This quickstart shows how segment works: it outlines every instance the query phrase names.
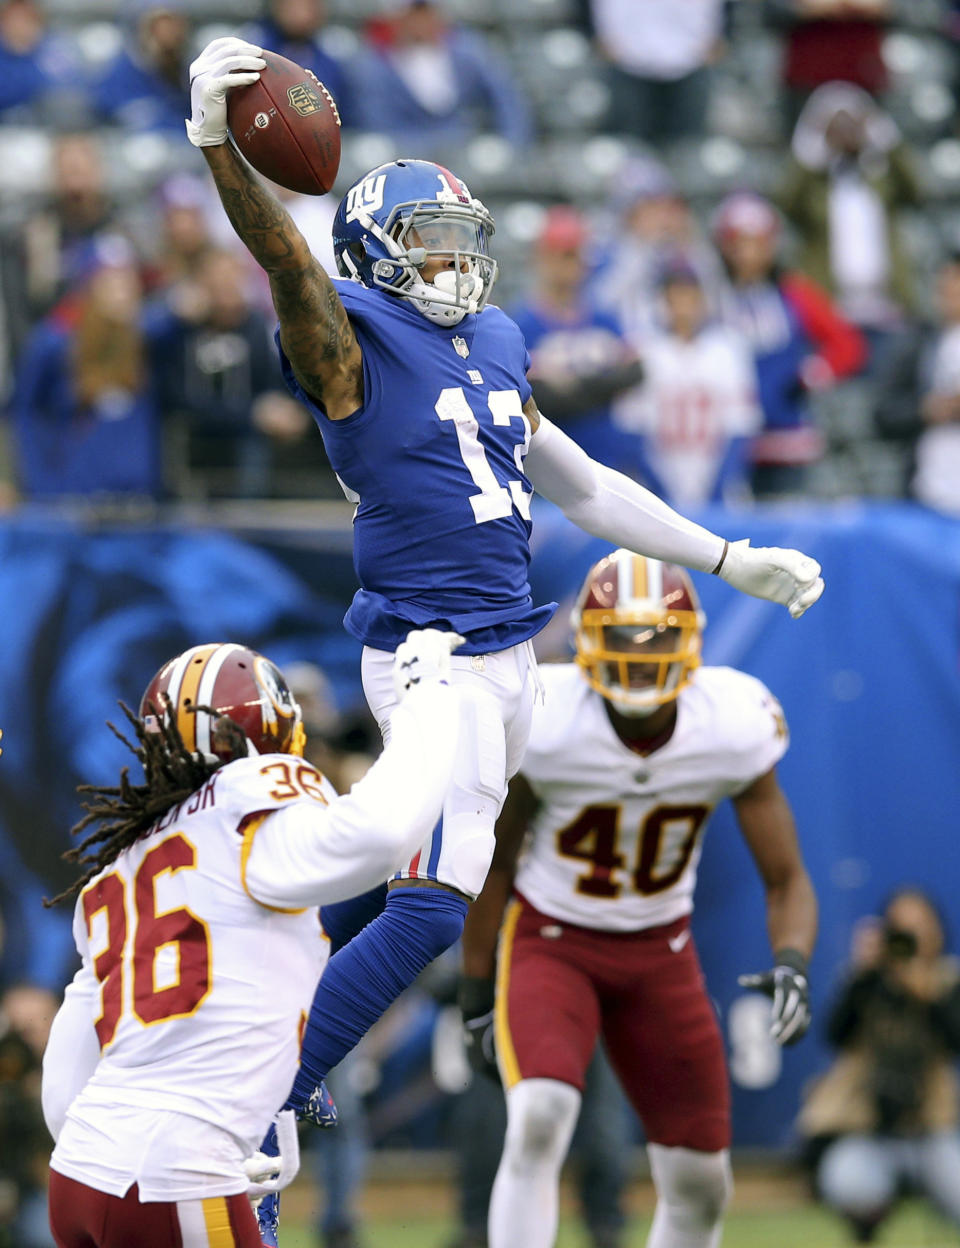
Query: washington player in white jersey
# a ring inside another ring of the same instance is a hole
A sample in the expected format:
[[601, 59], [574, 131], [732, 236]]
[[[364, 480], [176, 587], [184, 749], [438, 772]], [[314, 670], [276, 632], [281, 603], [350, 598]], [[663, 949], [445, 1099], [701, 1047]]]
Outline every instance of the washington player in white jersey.
[[[455, 633], [414, 632], [396, 653], [396, 686], [400, 704], [392, 717], [390, 741], [368, 774], [343, 798], [302, 756], [304, 737], [299, 708], [277, 667], [241, 645], [199, 645], [167, 663], [150, 683], [133, 726], [146, 782], [94, 790], [78, 830], [95, 828], [71, 855], [88, 873], [60, 897], [77, 895], [73, 932], [82, 962], [54, 1022], [43, 1067], [43, 1109], [56, 1145], [51, 1161], [51, 1227], [59, 1248], [203, 1248], [261, 1245], [244, 1166], [290, 1091], [299, 1055], [300, 1035], [327, 952], [316, 906], [351, 897], [383, 881], [409, 857], [438, 818], [454, 763], [461, 697], [447, 682], [450, 649], [461, 640]], [[290, 1159], [271, 1162], [280, 1175], [267, 1189], [295, 1173]]]
[[[535, 710], [529, 747], [498, 824], [495, 862], [465, 928], [463, 997], [471, 1060], [478, 1067], [495, 1052], [507, 1094], [508, 1130], [490, 1205], [489, 1248], [549, 1248], [556, 1236], [559, 1175], [579, 1110], [585, 1070], [600, 1036], [627, 1094], [644, 1124], [658, 1204], [647, 1248], [716, 1248], [731, 1187], [729, 1099], [722, 1039], [704, 984], [689, 925], [703, 832], [713, 808], [729, 796], [766, 888], [768, 929], [775, 969], [740, 980], [773, 996], [772, 1035], [783, 1045], [797, 1040], [810, 1024], [806, 968], [816, 935], [817, 904], [798, 846], [791, 811], [776, 778], [775, 765], [788, 746], [781, 706], [757, 679], [731, 669], [699, 667], [703, 617], [692, 582], [683, 569], [619, 549], [590, 569], [575, 610], [576, 663], [543, 666], [546, 702]], [[496, 960], [496, 1004], [491, 1013]]]

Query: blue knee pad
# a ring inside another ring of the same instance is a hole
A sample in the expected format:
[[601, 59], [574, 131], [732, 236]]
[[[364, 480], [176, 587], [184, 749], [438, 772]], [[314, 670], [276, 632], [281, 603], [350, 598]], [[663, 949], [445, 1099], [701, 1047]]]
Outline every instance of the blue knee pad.
[[384, 911], [330, 959], [315, 993], [302, 1044], [300, 1068], [286, 1106], [300, 1109], [321, 1080], [356, 1044], [405, 988], [409, 987], [425, 967], [460, 938], [468, 906], [464, 897], [441, 889], [403, 886], [388, 890]]

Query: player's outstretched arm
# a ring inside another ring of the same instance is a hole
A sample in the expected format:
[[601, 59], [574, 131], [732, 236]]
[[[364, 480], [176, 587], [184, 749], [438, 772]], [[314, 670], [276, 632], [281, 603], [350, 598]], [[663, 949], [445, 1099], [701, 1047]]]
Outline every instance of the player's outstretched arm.
[[636, 552], [698, 570], [717, 574], [741, 592], [786, 605], [795, 619], [820, 597], [823, 589], [819, 563], [800, 552], [775, 548], [751, 548], [747, 539], [731, 543], [680, 515], [655, 495], [621, 473], [591, 459], [573, 440], [539, 413], [531, 399], [524, 409], [534, 430], [524, 468], [536, 491], [558, 505], [573, 522], [593, 535]]
[[453, 776], [461, 708], [458, 690], [447, 682], [450, 651], [464, 640], [457, 634], [428, 629], [413, 631], [395, 652], [395, 687], [402, 700], [391, 715], [390, 738], [379, 758], [360, 781], [327, 808], [311, 803], [298, 803], [271, 813], [257, 831], [244, 869], [246, 890], [259, 902], [282, 909], [327, 904], [352, 898], [380, 884], [415, 854], [437, 822]]
[[790, 807], [772, 768], [733, 800], [741, 831], [762, 877], [766, 893], [767, 925], [774, 965], [770, 971], [740, 976], [740, 985], [767, 993], [773, 999], [772, 1035], [780, 1044], [792, 1044], [806, 1032], [810, 1019], [807, 965], [816, 940], [818, 917], [817, 899], [803, 861]]
[[332, 281], [310, 251], [307, 242], [282, 204], [264, 185], [228, 140], [226, 98], [228, 90], [254, 82], [265, 65], [259, 48], [236, 38], [223, 38], [210, 42], [190, 68], [193, 117], [186, 123], [189, 140], [203, 151], [225, 210], [235, 232], [268, 275], [284, 348], [299, 382], [309, 394], [319, 399], [332, 420], [352, 414], [362, 400], [362, 360], [360, 346]]

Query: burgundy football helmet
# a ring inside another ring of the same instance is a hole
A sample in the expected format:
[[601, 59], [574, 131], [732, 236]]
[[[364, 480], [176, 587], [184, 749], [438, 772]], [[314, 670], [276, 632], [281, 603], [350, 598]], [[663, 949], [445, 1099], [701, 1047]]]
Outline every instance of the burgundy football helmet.
[[626, 713], [644, 714], [676, 698], [700, 662], [701, 636], [705, 621], [692, 580], [683, 568], [620, 549], [593, 565], [582, 587], [572, 615], [577, 660], [590, 686]]
[[[141, 719], [154, 713], [168, 714], [176, 725], [188, 751], [228, 758], [225, 747], [213, 739], [214, 716], [195, 709], [199, 706], [211, 707], [237, 724], [247, 737], [249, 754], [280, 753], [302, 755], [305, 742], [301, 710], [279, 669], [268, 659], [247, 647], [231, 643], [197, 645], [166, 663], [152, 679], [140, 702]], [[168, 712], [163, 695], [170, 699]]]

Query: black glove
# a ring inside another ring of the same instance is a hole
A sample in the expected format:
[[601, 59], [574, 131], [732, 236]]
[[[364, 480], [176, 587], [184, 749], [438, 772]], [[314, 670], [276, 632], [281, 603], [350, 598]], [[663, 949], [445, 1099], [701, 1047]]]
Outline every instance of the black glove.
[[495, 988], [493, 979], [473, 976], [463, 976], [460, 981], [458, 989], [458, 1004], [462, 1014], [465, 1036], [465, 1044], [469, 1064], [475, 1072], [483, 1074], [499, 1083], [500, 1078], [496, 1060], [494, 1033], [494, 1010]]
[[759, 991], [772, 998], [772, 1020], [770, 1034], [781, 1046], [793, 1044], [807, 1032], [811, 1019], [806, 958], [795, 949], [783, 949], [775, 954], [776, 964], [772, 970], [762, 973], [740, 975], [737, 982], [743, 987]]

